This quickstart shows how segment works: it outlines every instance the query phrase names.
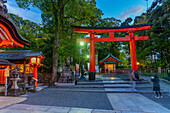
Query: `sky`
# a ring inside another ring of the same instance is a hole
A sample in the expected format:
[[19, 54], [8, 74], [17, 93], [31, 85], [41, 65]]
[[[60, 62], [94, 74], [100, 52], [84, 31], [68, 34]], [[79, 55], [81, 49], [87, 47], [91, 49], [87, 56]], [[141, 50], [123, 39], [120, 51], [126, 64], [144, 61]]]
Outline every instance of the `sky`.
[[[144, 12], [146, 12], [147, 6], [146, 0], [96, 0], [96, 2], [97, 8], [101, 9], [104, 14], [101, 18], [112, 17], [119, 19], [123, 22], [126, 18], [131, 17], [133, 19], [137, 16], [141, 15]], [[38, 8], [32, 7], [31, 6], [31, 10], [25, 10], [21, 8], [20, 9], [15, 1], [16, 0], [7, 0], [7, 4], [8, 12], [11, 13], [15, 14], [21, 17], [23, 17], [23, 19], [26, 19], [40, 24], [41, 22], [41, 12]], [[155, 0], [148, 0], [148, 7], [150, 7], [152, 3]]]

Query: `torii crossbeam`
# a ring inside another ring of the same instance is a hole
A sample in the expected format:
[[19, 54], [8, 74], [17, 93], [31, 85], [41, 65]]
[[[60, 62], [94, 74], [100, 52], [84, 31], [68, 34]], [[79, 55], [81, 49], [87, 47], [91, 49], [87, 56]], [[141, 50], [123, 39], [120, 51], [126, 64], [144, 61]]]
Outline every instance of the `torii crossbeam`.
[[[149, 40], [149, 37], [147, 36], [141, 36], [135, 35], [133, 34], [137, 31], [147, 30], [150, 29], [151, 25], [153, 25], [153, 23], [148, 23], [150, 24], [145, 24], [129, 26], [121, 27], [87, 27], [75, 26], [71, 26], [73, 27], [75, 32], [82, 33], [86, 33], [90, 34], [90, 37], [82, 38], [77, 39], [77, 42], [86, 42], [90, 43], [90, 65], [89, 76], [89, 80], [95, 80], [95, 42], [105, 42], [122, 41], [128, 41], [130, 42], [130, 46], [131, 62], [131, 69], [137, 71], [138, 71], [137, 63], [136, 52], [135, 41], [140, 41]], [[114, 32], [126, 32], [130, 35], [128, 35], [124, 37], [114, 37]], [[109, 37], [107, 38], [99, 38], [95, 37], [96, 32], [97, 33], [109, 33]]]

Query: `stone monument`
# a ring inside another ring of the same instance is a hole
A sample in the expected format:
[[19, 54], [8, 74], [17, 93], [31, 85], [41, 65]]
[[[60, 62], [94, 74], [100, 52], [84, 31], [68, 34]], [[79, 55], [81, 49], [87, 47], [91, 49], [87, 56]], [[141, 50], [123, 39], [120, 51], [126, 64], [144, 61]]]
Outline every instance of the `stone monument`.
[[73, 77], [72, 70], [70, 66], [70, 60], [68, 56], [67, 61], [67, 62], [62, 71], [58, 82], [61, 83], [72, 83], [73, 81]]

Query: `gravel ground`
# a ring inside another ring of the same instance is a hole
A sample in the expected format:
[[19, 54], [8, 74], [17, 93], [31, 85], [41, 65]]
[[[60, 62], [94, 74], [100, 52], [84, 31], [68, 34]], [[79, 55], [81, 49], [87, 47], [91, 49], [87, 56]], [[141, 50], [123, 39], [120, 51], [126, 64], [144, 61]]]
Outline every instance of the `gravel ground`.
[[163, 94], [163, 98], [155, 98], [155, 94], [143, 94], [144, 96], [159, 104], [167, 108], [168, 109], [170, 109], [170, 94]]
[[57, 106], [70, 107], [88, 108], [93, 109], [98, 109], [113, 110], [113, 109], [108, 99], [106, 94], [104, 93], [96, 93], [78, 92], [68, 92], [62, 91], [50, 90], [56, 88], [48, 88], [36, 93], [30, 93], [26, 101], [21, 102], [22, 104], [39, 105]]

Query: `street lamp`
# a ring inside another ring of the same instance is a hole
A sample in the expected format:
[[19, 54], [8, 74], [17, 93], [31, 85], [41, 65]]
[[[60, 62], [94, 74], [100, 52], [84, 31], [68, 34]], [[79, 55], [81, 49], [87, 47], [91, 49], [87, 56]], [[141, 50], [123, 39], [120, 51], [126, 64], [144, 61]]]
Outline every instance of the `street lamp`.
[[43, 66], [43, 64], [41, 64], [41, 59], [44, 59], [44, 55], [43, 57], [42, 52], [33, 52], [35, 53], [31, 53], [27, 55], [26, 54], [26, 58], [29, 58], [30, 62], [30, 66], [33, 67], [34, 74], [33, 79], [33, 84], [34, 90], [36, 86], [37, 88], [37, 80], [38, 82], [37, 73], [37, 67]]
[[[83, 54], [82, 49], [81, 47], [81, 51], [82, 63], [81, 74], [81, 78], [79, 79], [84, 79], [85, 77], [84, 76], [83, 63]], [[83, 46], [84, 44], [84, 42], [80, 42], [80, 45]]]

